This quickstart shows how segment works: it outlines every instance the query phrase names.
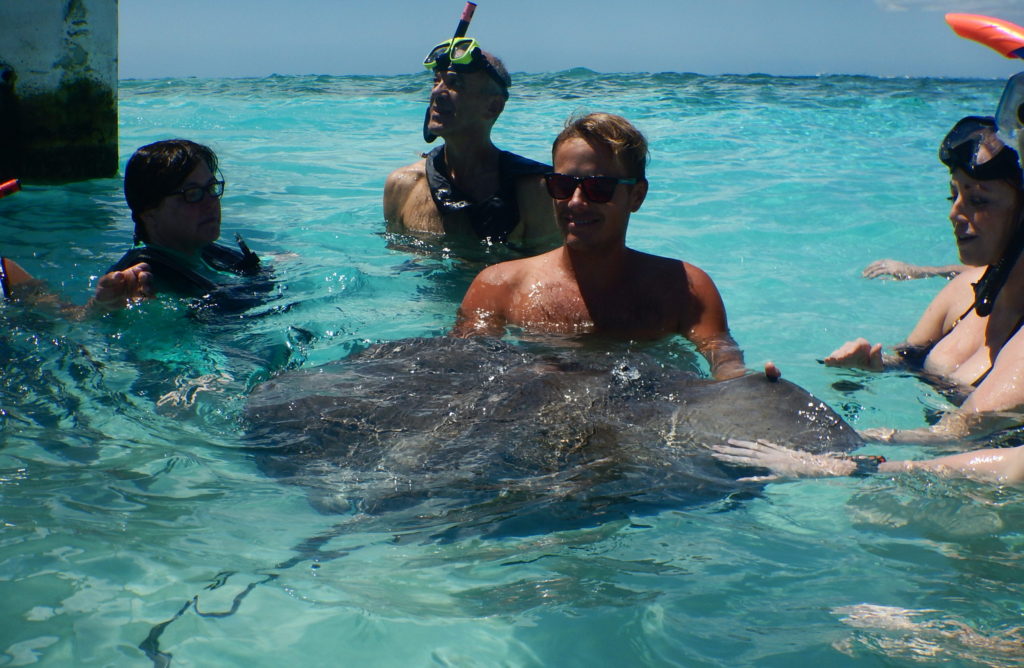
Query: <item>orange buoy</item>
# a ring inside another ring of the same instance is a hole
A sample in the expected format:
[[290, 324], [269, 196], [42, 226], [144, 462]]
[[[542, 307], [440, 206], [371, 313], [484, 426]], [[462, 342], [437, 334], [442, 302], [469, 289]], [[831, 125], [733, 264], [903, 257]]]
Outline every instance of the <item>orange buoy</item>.
[[991, 48], [1008, 58], [1024, 58], [1024, 27], [996, 18], [974, 14], [950, 13], [945, 15], [946, 21], [958, 35], [980, 43]]
[[0, 198], [1, 198], [19, 191], [21, 187], [20, 181], [17, 179], [12, 179], [0, 184]]

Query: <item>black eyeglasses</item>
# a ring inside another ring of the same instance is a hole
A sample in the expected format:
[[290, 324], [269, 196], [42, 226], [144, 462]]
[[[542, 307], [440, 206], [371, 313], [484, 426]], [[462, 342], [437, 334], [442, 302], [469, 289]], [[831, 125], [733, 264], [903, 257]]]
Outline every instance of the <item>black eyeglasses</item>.
[[204, 186], [196, 186], [185, 188], [171, 193], [167, 196], [180, 194], [186, 203], [197, 203], [201, 201], [208, 195], [218, 200], [222, 196], [225, 185], [225, 181], [214, 181]]
[[582, 188], [583, 194], [586, 199], [594, 203], [606, 203], [612, 200], [617, 184], [637, 184], [637, 178], [622, 179], [608, 176], [588, 176], [584, 177], [551, 172], [544, 175], [547, 191], [552, 198], [558, 200], [568, 199], [572, 197], [577, 188]]

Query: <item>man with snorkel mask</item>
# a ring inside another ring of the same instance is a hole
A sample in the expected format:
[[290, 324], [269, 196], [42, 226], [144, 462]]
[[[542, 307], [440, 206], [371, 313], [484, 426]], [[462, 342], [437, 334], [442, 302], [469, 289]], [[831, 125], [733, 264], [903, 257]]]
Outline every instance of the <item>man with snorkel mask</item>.
[[488, 243], [505, 243], [529, 255], [556, 247], [560, 239], [542, 177], [551, 167], [496, 148], [490, 139], [491, 129], [507, 103], [511, 79], [500, 59], [483, 50], [473, 38], [455, 37], [432, 48], [424, 61], [424, 67], [433, 73], [434, 81], [424, 125], [424, 138], [429, 142], [440, 136], [445, 143], [424, 155], [424, 159], [393, 171], [386, 180], [383, 203], [388, 232], [428, 236], [444, 235]]

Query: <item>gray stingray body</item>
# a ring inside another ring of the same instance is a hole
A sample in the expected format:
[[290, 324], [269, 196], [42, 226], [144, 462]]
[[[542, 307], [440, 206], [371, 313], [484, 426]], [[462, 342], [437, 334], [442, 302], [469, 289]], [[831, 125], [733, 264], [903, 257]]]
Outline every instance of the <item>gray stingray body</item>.
[[308, 488], [315, 504], [323, 510], [392, 518], [383, 524], [391, 531], [414, 527], [422, 521], [441, 521], [500, 533], [534, 531], [598, 521], [721, 498], [744, 487], [734, 479], [740, 473], [711, 459], [707, 446], [730, 438], [763, 439], [814, 452], [851, 450], [862, 445], [857, 433], [827, 406], [791, 382], [767, 380], [761, 373], [717, 383], [664, 365], [644, 354], [568, 350], [539, 352], [490, 339], [406, 339], [374, 346], [345, 360], [313, 369], [287, 373], [254, 389], [248, 405], [252, 442], [264, 472]]

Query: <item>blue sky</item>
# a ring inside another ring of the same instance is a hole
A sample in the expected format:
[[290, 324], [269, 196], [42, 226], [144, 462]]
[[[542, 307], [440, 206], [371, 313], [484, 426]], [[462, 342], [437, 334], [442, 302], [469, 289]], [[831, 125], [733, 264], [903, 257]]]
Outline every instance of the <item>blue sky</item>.
[[[942, 18], [946, 12], [980, 13], [1024, 25], [1024, 0], [573, 0], [480, 0], [469, 34], [506, 61], [510, 71], [543, 72], [582, 66], [601, 72], [679, 71], [709, 74], [757, 72], [780, 75], [849, 74], [1004, 78], [1024, 69], [1024, 61], [1006, 59], [985, 47], [955, 35]], [[120, 0], [120, 76], [124, 78], [265, 76], [271, 74], [393, 74], [417, 72], [428, 47], [451, 36], [465, 0], [240, 0], [155, 2], [151, 0]]]

